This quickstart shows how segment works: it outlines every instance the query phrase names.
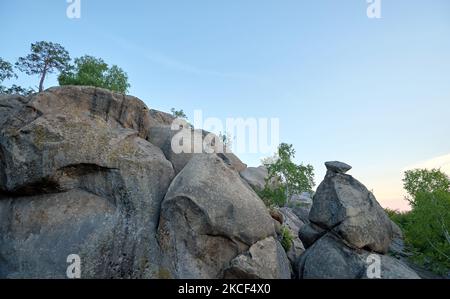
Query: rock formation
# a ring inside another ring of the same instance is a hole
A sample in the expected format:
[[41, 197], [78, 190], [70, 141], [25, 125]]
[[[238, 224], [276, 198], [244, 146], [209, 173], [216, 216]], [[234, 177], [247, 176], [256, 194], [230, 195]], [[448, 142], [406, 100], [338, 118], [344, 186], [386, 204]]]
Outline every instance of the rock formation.
[[373, 278], [368, 276], [372, 262], [379, 258], [380, 267], [380, 278], [419, 278], [415, 272], [399, 261], [386, 254], [394, 238], [394, 230], [397, 231], [390, 220], [373, 195], [365, 186], [349, 175], [345, 174], [351, 167], [345, 163], [337, 162], [326, 162], [327, 172], [324, 180], [318, 188], [313, 200], [313, 205], [309, 215], [310, 223], [300, 229], [299, 235], [307, 249], [300, 259], [297, 269], [299, 278]]
[[[273, 223], [261, 200], [243, 182], [238, 173], [247, 167], [232, 153], [172, 154], [167, 143], [173, 133], [169, 130], [174, 118], [168, 114], [150, 109], [137, 98], [116, 94], [102, 89], [85, 87], [54, 88], [28, 97], [12, 96], [0, 96], [0, 278], [65, 278], [68, 254], [77, 254], [82, 258], [82, 278], [198, 278], [220, 278], [231, 265], [231, 261], [244, 254], [259, 242], [275, 236]], [[266, 255], [272, 265], [255, 260], [248, 274], [263, 277], [285, 278], [285, 256], [274, 250], [279, 243], [270, 241], [271, 247], [257, 249], [259, 254]], [[278, 273], [271, 273], [272, 269], [279, 269]], [[193, 130], [185, 127], [179, 130]]]
[[[195, 130], [185, 121], [177, 120], [169, 114], [150, 109], [139, 99], [97, 88], [69, 86], [54, 88], [27, 97], [15, 96], [0, 96], [0, 278], [66, 278], [68, 255], [79, 254], [82, 264], [82, 278], [263, 278], [286, 279], [296, 274], [302, 278], [364, 278], [365, 261], [371, 253], [377, 253], [382, 260], [384, 278], [416, 278], [415, 273], [400, 262], [385, 255], [388, 250], [401, 250], [397, 243], [392, 243], [393, 234], [399, 234], [373, 196], [363, 185], [345, 173], [351, 167], [339, 162], [327, 163], [328, 173], [314, 197], [312, 208], [297, 205], [269, 211], [255, 191], [264, 187], [267, 171], [263, 168], [248, 168], [232, 152], [222, 152], [217, 136], [201, 130]], [[281, 245], [281, 225], [295, 237], [287, 254]], [[173, 145], [176, 136], [188, 136], [183, 141], [187, 152], [175, 152]], [[195, 133], [201, 136], [200, 141], [191, 136]], [[193, 151], [200, 143], [201, 152]]]
[[[246, 187], [240, 178], [238, 173], [229, 168], [217, 155], [195, 155], [186, 166], [173, 181], [163, 201], [161, 215], [159, 234], [160, 245], [165, 254], [166, 268], [176, 278], [222, 278], [224, 270], [234, 258], [248, 250], [252, 245], [271, 236], [275, 236], [275, 230], [270, 216], [262, 201], [258, 198], [256, 194]], [[257, 273], [263, 277], [265, 273]]]

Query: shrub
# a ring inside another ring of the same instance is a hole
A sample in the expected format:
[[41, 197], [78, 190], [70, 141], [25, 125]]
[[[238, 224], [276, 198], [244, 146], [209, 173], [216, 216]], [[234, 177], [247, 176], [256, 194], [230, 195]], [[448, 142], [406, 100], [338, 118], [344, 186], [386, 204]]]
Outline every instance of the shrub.
[[293, 237], [290, 231], [286, 226], [282, 226], [281, 229], [281, 244], [285, 250], [286, 252], [290, 250], [293, 242]]

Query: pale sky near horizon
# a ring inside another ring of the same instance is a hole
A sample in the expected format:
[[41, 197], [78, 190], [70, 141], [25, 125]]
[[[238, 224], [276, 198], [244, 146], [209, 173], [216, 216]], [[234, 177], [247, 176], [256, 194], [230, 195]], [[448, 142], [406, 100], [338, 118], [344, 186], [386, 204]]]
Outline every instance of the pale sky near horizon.
[[[13, 62], [20, 56], [26, 55], [32, 42], [46, 40], [60, 43], [75, 57], [88, 54], [103, 58], [106, 62], [119, 65], [127, 71], [132, 86], [129, 93], [143, 99], [149, 107], [165, 111], [173, 107], [184, 110], [191, 120], [196, 109], [201, 109], [205, 117], [244, 117], [280, 118], [281, 141], [293, 144], [297, 152], [297, 161], [312, 164], [316, 170], [316, 183], [320, 182], [325, 173], [324, 161], [339, 160], [353, 165], [350, 173], [372, 190], [383, 206], [398, 209], [408, 209], [402, 188], [402, 175], [405, 170], [418, 167], [441, 168], [450, 174], [450, 56], [450, 0], [382, 0], [382, 19], [369, 19], [366, 14], [367, 0], [310, 0], [214, 0], [119, 1], [115, 0], [81, 0], [81, 19], [73, 20], [66, 17], [67, 0], [0, 0], [0, 57]], [[18, 83], [25, 86], [37, 86], [38, 78], [20, 74], [20, 79], [5, 84]], [[249, 166], [257, 166], [264, 154], [245, 154], [240, 156]], [[58, 84], [54, 75], [46, 80], [46, 87]]]

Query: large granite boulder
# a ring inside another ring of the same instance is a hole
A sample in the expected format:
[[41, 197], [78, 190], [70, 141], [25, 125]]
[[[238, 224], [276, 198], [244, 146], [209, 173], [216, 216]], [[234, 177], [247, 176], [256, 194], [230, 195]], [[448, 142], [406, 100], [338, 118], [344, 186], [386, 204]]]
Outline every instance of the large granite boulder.
[[269, 237], [252, 245], [248, 251], [238, 256], [231, 261], [229, 266], [225, 271], [224, 277], [227, 279], [291, 279], [291, 273], [288, 259], [281, 244], [272, 237]]
[[300, 227], [299, 236], [307, 248], [305, 252], [300, 258], [296, 268], [299, 278], [318, 278], [322, 279], [335, 278], [351, 279], [366, 278], [377, 278], [394, 279], [398, 278], [411, 279], [420, 278], [417, 274], [405, 264], [396, 259], [384, 254], [390, 247], [394, 237], [394, 231], [398, 238], [401, 232], [390, 220], [373, 195], [359, 182], [350, 176], [344, 173], [352, 168], [345, 163], [337, 162], [326, 162], [328, 171], [324, 180], [318, 188], [313, 200], [313, 205], [309, 215], [310, 223]]
[[[373, 253], [363, 250], [349, 247], [338, 237], [331, 233], [328, 233], [317, 241], [300, 259], [298, 267], [299, 274], [299, 278], [306, 279], [371, 279], [375, 278], [384, 279], [421, 279], [416, 273], [406, 265], [395, 259], [385, 255], [371, 254]], [[378, 269], [374, 268], [378, 265]]]
[[325, 178], [318, 188], [313, 200], [313, 204], [309, 216], [310, 221], [323, 228], [328, 230], [332, 230], [341, 236], [345, 240], [357, 248], [363, 248], [375, 251], [381, 253], [387, 253], [393, 237], [393, 233], [391, 221], [377, 201], [372, 193], [368, 191], [366, 187], [351, 176], [344, 173], [349, 168], [335, 162], [331, 162], [327, 164], [328, 171]]
[[257, 242], [275, 234], [273, 222], [264, 204], [253, 191], [246, 187], [240, 178], [238, 173], [229, 168], [216, 154], [201, 154], [194, 156], [172, 182], [162, 204], [159, 232], [159, 242], [165, 254], [166, 271], [172, 278], [222, 278], [225, 270], [233, 259], [246, 251]]
[[[0, 208], [2, 216], [0, 220], [0, 270], [1, 277], [65, 277], [66, 257], [70, 254], [79, 254], [83, 262], [83, 277], [114, 278], [138, 277], [143, 278], [158, 277], [160, 252], [156, 237], [161, 202], [174, 175], [172, 166], [160, 149], [148, 142], [148, 110], [143, 102], [135, 98], [120, 95], [96, 88], [75, 87], [53, 88], [22, 101], [23, 105], [18, 109], [16, 103], [7, 118], [3, 117], [0, 135]], [[1, 98], [1, 103], [10, 103], [10, 98]]]

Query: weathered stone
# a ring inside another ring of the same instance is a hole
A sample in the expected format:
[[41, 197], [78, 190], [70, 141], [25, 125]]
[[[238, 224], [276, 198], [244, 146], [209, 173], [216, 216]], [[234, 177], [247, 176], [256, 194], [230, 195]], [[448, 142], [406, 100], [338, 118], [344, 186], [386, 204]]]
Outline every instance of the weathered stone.
[[391, 221], [377, 201], [372, 193], [367, 190], [367, 188], [351, 176], [345, 174], [328, 172], [324, 180], [320, 185], [317, 190], [313, 200], [313, 205], [309, 215], [310, 221], [325, 229], [333, 230], [349, 243], [358, 248], [363, 248], [372, 250], [381, 253], [387, 252], [393, 236]]
[[[3, 216], [1, 227], [3, 231], [0, 243], [0, 267], [10, 269], [1, 275], [20, 278], [37, 277], [37, 273], [45, 273], [46, 277], [61, 277], [61, 260], [68, 250], [73, 250], [83, 256], [86, 264], [83, 276], [96, 278], [157, 277], [160, 252], [155, 238], [161, 201], [174, 175], [170, 162], [166, 160], [161, 150], [142, 138], [147, 136], [146, 117], [147, 109], [141, 101], [95, 88], [67, 87], [51, 89], [31, 97], [30, 101], [4, 123], [0, 135], [0, 201]], [[28, 226], [39, 227], [39, 222], [32, 219], [40, 219], [43, 212], [41, 227], [30, 235], [28, 227], [14, 226], [14, 220], [23, 223], [33, 220]], [[65, 208], [66, 202], [60, 202], [60, 197], [73, 204]], [[29, 210], [28, 206], [40, 205], [43, 207]], [[92, 208], [92, 214], [84, 209], [84, 205]], [[47, 260], [54, 254], [56, 258], [54, 262]], [[57, 245], [53, 242], [67, 242], [67, 246], [61, 244]], [[83, 202], [83, 207], [78, 207], [78, 202]], [[27, 217], [18, 217], [25, 212]], [[56, 221], [46, 221], [47, 217]], [[55, 253], [56, 248], [62, 252]]]
[[159, 232], [159, 241], [165, 254], [165, 266], [174, 278], [223, 278], [225, 268], [233, 258], [246, 251], [258, 241], [275, 235], [273, 222], [263, 203], [254, 192], [245, 186], [238, 173], [230, 169], [216, 154], [200, 154], [194, 156], [173, 181], [162, 204]]
[[383, 279], [420, 279], [420, 277], [415, 271], [399, 260], [393, 258], [386, 255], [380, 255], [381, 260], [380, 265], [381, 265], [380, 278]]
[[319, 227], [313, 223], [309, 223], [304, 225], [299, 229], [299, 231], [298, 235], [300, 239], [305, 247], [305, 248], [309, 248], [315, 242], [327, 232], [323, 229]]
[[270, 237], [253, 244], [248, 251], [240, 255], [232, 260], [229, 267], [225, 271], [224, 278], [229, 279], [290, 279], [291, 277], [289, 263], [283, 248], [279, 242], [272, 237]]
[[353, 168], [349, 165], [345, 163], [336, 161], [332, 161], [330, 162], [326, 162], [325, 165], [328, 171], [330, 171], [334, 173], [339, 173], [343, 174], [349, 171], [349, 170]]
[[268, 176], [268, 172], [266, 167], [262, 166], [258, 167], [249, 167], [241, 172], [240, 174], [243, 179], [255, 190], [256, 190], [260, 191], [264, 189], [266, 183], [266, 179]]
[[25, 105], [29, 102], [30, 98], [17, 95], [0, 95], [0, 128], [3, 128], [4, 123], [10, 118], [14, 117], [23, 107]]
[[298, 204], [290, 203], [288, 206], [292, 211], [302, 222], [306, 224], [310, 222], [309, 219], [309, 215], [312, 205], [302, 204]]
[[[311, 247], [304, 253], [300, 259], [298, 267], [298, 274], [299, 278], [308, 279], [356, 279], [373, 278], [396, 279], [417, 279], [419, 278], [414, 271], [399, 261], [384, 255], [373, 254], [364, 250], [356, 250], [345, 245], [338, 237], [331, 234], [328, 234], [321, 238]], [[379, 267], [378, 271], [375, 267]]]
[[[219, 138], [215, 135], [202, 130], [194, 130], [190, 128], [174, 129], [179, 127], [163, 126], [156, 126], [151, 128], [150, 129], [150, 142], [162, 149], [166, 157], [173, 165], [175, 173], [179, 173], [186, 165], [194, 155], [208, 153], [215, 153], [231, 168], [238, 172], [245, 169], [246, 165], [239, 160], [233, 153], [227, 151], [225, 146], [219, 143]], [[180, 147], [174, 152], [174, 146]], [[189, 144], [183, 144], [188, 140]]]
[[284, 222], [284, 218], [282, 213], [277, 209], [274, 208], [269, 210], [269, 213], [272, 218], [277, 221], [281, 224], [285, 223]]

